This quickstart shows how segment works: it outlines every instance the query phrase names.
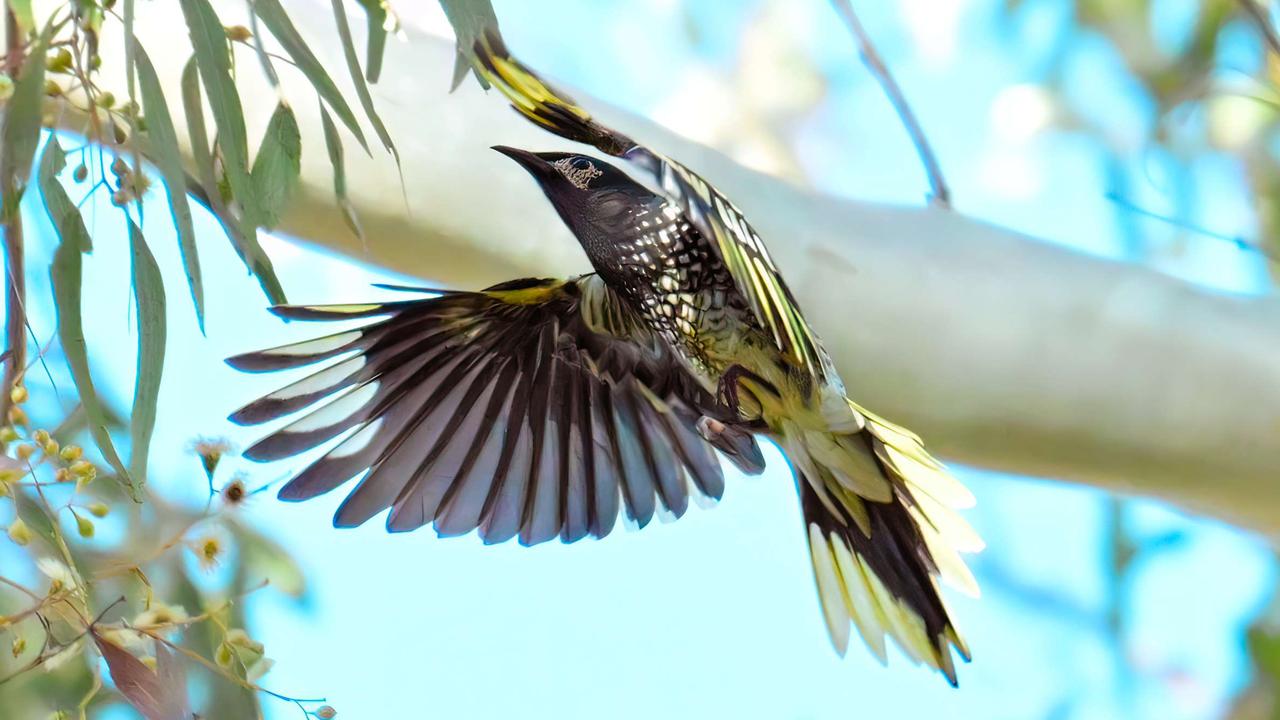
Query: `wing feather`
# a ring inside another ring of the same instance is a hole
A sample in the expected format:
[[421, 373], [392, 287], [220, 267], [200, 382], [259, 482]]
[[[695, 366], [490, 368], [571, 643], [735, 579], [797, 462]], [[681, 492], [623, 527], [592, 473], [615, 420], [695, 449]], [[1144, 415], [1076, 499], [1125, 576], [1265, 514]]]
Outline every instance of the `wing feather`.
[[[558, 537], [567, 542], [610, 534], [620, 512], [643, 528], [659, 510], [679, 518], [688, 508], [691, 481], [703, 495], [720, 498], [724, 482], [716, 453], [695, 427], [715, 401], [676, 361], [675, 356], [599, 278], [588, 276], [570, 281], [535, 279], [511, 281], [477, 293], [442, 292], [438, 296], [378, 304], [293, 306], [275, 309], [284, 318], [303, 320], [367, 320], [363, 327], [230, 359], [232, 365], [253, 373], [323, 363], [304, 377], [241, 408], [231, 417], [244, 425], [287, 420], [245, 452], [250, 459], [271, 462], [336, 442], [281, 488], [282, 499], [305, 501], [362, 475], [335, 515], [335, 526], [359, 526], [385, 510], [388, 531], [407, 531], [432, 523], [442, 537], [476, 531], [487, 544], [515, 538], [528, 546]], [[759, 451], [753, 443], [723, 448], [738, 460]]]

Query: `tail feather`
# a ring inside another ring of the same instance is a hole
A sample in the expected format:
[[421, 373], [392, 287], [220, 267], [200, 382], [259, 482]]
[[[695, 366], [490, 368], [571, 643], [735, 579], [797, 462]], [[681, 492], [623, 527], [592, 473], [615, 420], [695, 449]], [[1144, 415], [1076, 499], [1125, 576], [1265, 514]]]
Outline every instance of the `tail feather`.
[[518, 112], [550, 131], [572, 141], [588, 144], [609, 155], [619, 157], [636, 147], [636, 143], [626, 136], [594, 121], [589, 113], [565, 94], [545, 83], [537, 74], [514, 58], [497, 32], [490, 31], [477, 40], [473, 49], [476, 59], [475, 68], [485, 80], [502, 92]]
[[[851, 627], [856, 627], [871, 652], [882, 661], [886, 659], [885, 636], [891, 637], [913, 661], [938, 669], [954, 686], [957, 682], [953, 651], [968, 662], [970, 652], [955, 628], [939, 590], [938, 576], [965, 593], [977, 594], [976, 582], [958, 553], [981, 550], [982, 541], [951, 507], [971, 503], [971, 497], [925, 450], [917, 437], [868, 413], [865, 429], [851, 434], [800, 432], [793, 426], [784, 426], [781, 440], [797, 470], [797, 482], [824, 619], [838, 653], [847, 650]], [[861, 493], [860, 488], [879, 488], [882, 483], [892, 489], [890, 495], [873, 498]], [[833, 458], [834, 447], [853, 458]]]

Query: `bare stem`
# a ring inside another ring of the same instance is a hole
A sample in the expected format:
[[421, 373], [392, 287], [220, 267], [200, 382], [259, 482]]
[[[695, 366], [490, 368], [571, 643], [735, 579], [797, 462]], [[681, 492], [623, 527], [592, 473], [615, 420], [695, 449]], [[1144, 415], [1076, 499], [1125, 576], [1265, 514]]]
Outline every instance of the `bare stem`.
[[935, 154], [904, 94], [881, 57], [853, 8], [850, 0], [833, 0], [833, 4], [851, 30], [863, 61], [882, 87], [908, 133], [924, 167], [931, 189], [930, 203], [946, 209], [951, 209], [950, 192]]
[[[19, 381], [26, 364], [25, 271], [23, 229], [20, 209], [14, 205], [4, 219], [3, 232], [7, 275], [6, 290], [5, 348], [8, 353], [3, 375], [3, 384], [0, 388], [0, 423], [6, 418], [11, 404], [10, 392], [15, 383]], [[17, 77], [23, 58], [22, 39], [14, 10], [6, 2], [6, 66], [11, 77]], [[0, 178], [0, 197], [13, 198], [16, 189], [11, 186], [12, 178]]]
[[1238, 0], [1241, 6], [1254, 22], [1273, 53], [1280, 55], [1280, 37], [1268, 16], [1268, 10], [1255, 0]]

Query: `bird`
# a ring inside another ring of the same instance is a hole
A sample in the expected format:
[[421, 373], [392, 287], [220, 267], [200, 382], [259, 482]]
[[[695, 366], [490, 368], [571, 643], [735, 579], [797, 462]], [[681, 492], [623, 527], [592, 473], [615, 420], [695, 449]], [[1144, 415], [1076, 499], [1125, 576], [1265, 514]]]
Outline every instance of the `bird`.
[[407, 299], [357, 304], [276, 306], [272, 312], [291, 321], [363, 321], [360, 325], [299, 342], [228, 358], [229, 365], [246, 372], [274, 372], [324, 363], [318, 370], [233, 412], [232, 422], [255, 425], [297, 416], [244, 451], [245, 458], [264, 462], [293, 457], [341, 438], [280, 488], [281, 500], [304, 501], [360, 478], [334, 514], [335, 527], [357, 527], [385, 510], [388, 531], [410, 531], [431, 523], [442, 538], [476, 532], [486, 544], [516, 539], [524, 545], [607, 536], [622, 513], [634, 526], [645, 527], [657, 513], [681, 518], [693, 498], [721, 499], [725, 486], [721, 456], [747, 475], [765, 470], [759, 437], [778, 444], [793, 470], [822, 617], [837, 653], [845, 655], [853, 627], [882, 664], [890, 637], [912, 661], [933, 668], [957, 686], [955, 657], [972, 658], [940, 591], [939, 579], [976, 596], [977, 584], [959, 553], [980, 551], [984, 543], [956, 511], [974, 505], [973, 495], [927, 451], [920, 437], [855, 403], [754, 228], [729, 200], [695, 172], [603, 125], [512, 57], [499, 36], [490, 32], [476, 41], [474, 68], [527, 118], [556, 134], [629, 162], [640, 178], [595, 155], [493, 146], [527, 172], [582, 247], [594, 271], [571, 278], [521, 278], [473, 291], [390, 285], [380, 287], [413, 294]]

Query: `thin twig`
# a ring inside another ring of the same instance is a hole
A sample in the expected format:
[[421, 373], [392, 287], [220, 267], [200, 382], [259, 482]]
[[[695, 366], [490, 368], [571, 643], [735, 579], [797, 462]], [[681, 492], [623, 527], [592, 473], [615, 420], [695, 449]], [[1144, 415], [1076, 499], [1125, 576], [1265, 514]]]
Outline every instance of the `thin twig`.
[[1230, 235], [1214, 231], [1191, 223], [1167, 216], [1139, 206], [1115, 192], [1107, 192], [1104, 197], [1121, 208], [1147, 218], [1159, 221], [1179, 229], [1203, 236], [1208, 238], [1230, 243], [1240, 249], [1259, 253], [1274, 263], [1280, 264], [1280, 255], [1259, 244], [1254, 243], [1239, 235]]
[[831, 0], [852, 32], [863, 61], [882, 87], [908, 133], [924, 167], [931, 189], [930, 203], [945, 209], [951, 209], [951, 198], [949, 189], [936, 156], [904, 94], [878, 52], [870, 37], [861, 23], [849, 0]]
[[[4, 220], [3, 229], [7, 277], [5, 335], [5, 349], [10, 353], [3, 372], [3, 384], [0, 388], [0, 423], [6, 420], [11, 404], [10, 391], [21, 376], [26, 364], [25, 270], [22, 213], [15, 203]], [[6, 64], [11, 77], [17, 77], [23, 60], [23, 42], [12, 6], [6, 4]], [[7, 198], [16, 197], [16, 188], [9, 186], [14, 178], [0, 178], [0, 196]]]
[[1280, 37], [1268, 16], [1268, 11], [1255, 0], [1238, 0], [1241, 6], [1254, 22], [1266, 42], [1274, 53], [1280, 56]]

